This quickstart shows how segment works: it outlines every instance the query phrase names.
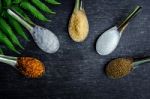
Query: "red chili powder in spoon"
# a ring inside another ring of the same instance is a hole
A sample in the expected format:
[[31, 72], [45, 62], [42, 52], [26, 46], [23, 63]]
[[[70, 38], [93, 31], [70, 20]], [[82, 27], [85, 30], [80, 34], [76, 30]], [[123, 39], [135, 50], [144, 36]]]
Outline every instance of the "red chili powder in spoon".
[[20, 70], [22, 74], [29, 78], [36, 78], [40, 77], [45, 73], [45, 69], [44, 64], [40, 61], [34, 58], [30, 57], [19, 57], [17, 60], [18, 65], [17, 66], [18, 69]]

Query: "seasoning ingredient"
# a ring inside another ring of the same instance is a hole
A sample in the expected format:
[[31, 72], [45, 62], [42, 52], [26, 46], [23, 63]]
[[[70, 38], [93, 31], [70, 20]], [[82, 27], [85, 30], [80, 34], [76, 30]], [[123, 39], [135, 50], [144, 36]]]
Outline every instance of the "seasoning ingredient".
[[29, 57], [16, 57], [10, 56], [0, 55], [0, 62], [6, 63], [6, 64], [10, 65], [21, 72], [22, 74], [28, 78], [38, 78], [42, 76], [43, 76], [43, 75], [45, 72], [45, 67], [43, 63], [39, 60], [35, 58]]
[[116, 48], [118, 44], [120, 39], [120, 35], [119, 31], [118, 31], [116, 26], [114, 27], [113, 27], [105, 32], [105, 33], [101, 35], [97, 41], [96, 46], [96, 51], [101, 55], [107, 55], [113, 52], [115, 48]]
[[34, 28], [34, 33], [33, 31], [32, 35], [36, 43], [39, 47], [40, 48], [44, 51], [48, 53], [54, 53], [58, 50], [60, 45], [59, 42], [58, 37], [57, 39], [56, 35], [53, 34], [55, 33], [53, 33], [49, 30], [36, 26]]
[[112, 28], [104, 32], [98, 39], [96, 45], [96, 51], [101, 55], [107, 55], [112, 53], [116, 48], [119, 42], [122, 35], [122, 33], [125, 29], [133, 17], [135, 17], [140, 10], [142, 8], [139, 6], [137, 6], [128, 16], [118, 27], [116, 26], [115, 26]]
[[131, 71], [133, 67], [132, 62], [134, 61], [132, 59], [124, 58], [119, 58], [117, 59], [116, 59], [112, 61], [108, 64], [106, 68], [106, 72], [107, 76], [113, 79], [116, 79], [121, 78], [129, 74]]
[[82, 2], [82, 0], [76, 0], [76, 3], [75, 8], [71, 17], [68, 29], [69, 29], [69, 34], [72, 39], [76, 42], [81, 42], [85, 40], [87, 38], [89, 30], [89, 26], [87, 17], [84, 9], [82, 5], [83, 5]]
[[119, 59], [115, 59], [110, 62], [107, 66], [106, 68], [106, 72], [107, 76], [113, 79], [117, 79], [127, 76], [131, 71], [135, 69], [140, 65], [145, 63], [150, 62], [150, 59], [141, 59], [143, 60], [133, 61], [136, 59], [130, 58], [117, 58]]
[[17, 64], [18, 62], [17, 67], [21, 72], [21, 73], [27, 77], [32, 78], [36, 78], [40, 77], [45, 73], [45, 69], [43, 63], [36, 59], [31, 57], [19, 57], [17, 60]]

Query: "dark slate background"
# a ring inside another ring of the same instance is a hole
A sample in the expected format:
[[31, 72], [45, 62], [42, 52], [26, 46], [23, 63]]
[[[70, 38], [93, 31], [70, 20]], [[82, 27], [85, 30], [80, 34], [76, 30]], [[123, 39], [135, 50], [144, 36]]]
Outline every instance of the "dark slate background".
[[[85, 5], [85, 9], [88, 17], [90, 26], [90, 30], [89, 35], [86, 41], [82, 43], [76, 43], [71, 40], [68, 34], [67, 27], [69, 18], [73, 9], [74, 4], [74, 0], [61, 0], [62, 4], [58, 7], [47, 5], [51, 7], [58, 13], [55, 15], [44, 14], [53, 22], [46, 23], [38, 20], [34, 20], [34, 22], [47, 28], [53, 31], [58, 37], [60, 41], [61, 46], [58, 52], [54, 54], [47, 54], [41, 51], [35, 44], [31, 38], [31, 42], [26, 42], [22, 41], [25, 47], [25, 49], [22, 53], [23, 56], [32, 56], [42, 60], [46, 67], [46, 73], [43, 78], [37, 79], [29, 79], [25, 78], [21, 75], [16, 70], [9, 66], [1, 63], [0, 68], [0, 99], [7, 99], [11, 98], [20, 99], [150, 99], [150, 64], [144, 64], [139, 68], [135, 70], [128, 76], [124, 78], [117, 80], [112, 80], [107, 77], [104, 72], [105, 66], [111, 59], [121, 57], [128, 56], [132, 57], [139, 58], [150, 56], [150, 10], [150, 0], [84, 0]], [[98, 37], [106, 30], [116, 24], [120, 23], [123, 18], [136, 6], [134, 5], [141, 5], [143, 8], [142, 12], [131, 22], [129, 26], [125, 31], [121, 39], [120, 43], [118, 47], [111, 55], [105, 56], [101, 56], [96, 53], [95, 48], [95, 43]], [[9, 55], [16, 55], [12, 53], [7, 51], [6, 53]]]

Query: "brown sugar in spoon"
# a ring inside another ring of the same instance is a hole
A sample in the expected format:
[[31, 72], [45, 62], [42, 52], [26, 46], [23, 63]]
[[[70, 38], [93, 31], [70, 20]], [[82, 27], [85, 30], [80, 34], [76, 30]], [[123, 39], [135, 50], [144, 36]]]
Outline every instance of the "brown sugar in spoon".
[[118, 58], [116, 59], [115, 59], [109, 62], [109, 63], [106, 68], [106, 71], [105, 71], [108, 77], [114, 79], [118, 79], [126, 76], [130, 73], [136, 68], [140, 65], [145, 63], [150, 62], [150, 58], [148, 59], [144, 59], [136, 61], [135, 62], [133, 58]]

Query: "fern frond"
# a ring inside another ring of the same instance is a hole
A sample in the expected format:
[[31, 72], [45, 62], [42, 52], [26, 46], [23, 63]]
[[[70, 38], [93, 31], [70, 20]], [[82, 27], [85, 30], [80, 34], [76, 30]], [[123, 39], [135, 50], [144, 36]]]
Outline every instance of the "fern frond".
[[2, 4], [1, 0], [0, 1], [0, 13], [2, 9]]
[[29, 3], [25, 1], [24, 2], [20, 2], [22, 3], [20, 4], [22, 8], [26, 9], [27, 10], [33, 15], [40, 20], [44, 21], [48, 21], [48, 19], [39, 11], [33, 6]]
[[13, 3], [18, 4], [23, 0], [13, 0]]
[[11, 28], [7, 23], [1, 16], [0, 19], [0, 27], [3, 32], [9, 37], [14, 44], [19, 46], [20, 48], [24, 49], [22, 45], [21, 45], [19, 41], [13, 32]]
[[3, 55], [4, 54], [2, 48], [0, 48], [0, 54]]
[[31, 20], [28, 16], [29, 15], [25, 14], [25, 12], [21, 9], [18, 7], [14, 7], [12, 8], [16, 13], [17, 11], [17, 15], [19, 12], [19, 15], [21, 15], [25, 17], [26, 19], [30, 19]]
[[2, 5], [6, 7], [10, 6], [12, 4], [12, 0], [2, 0]]
[[7, 15], [6, 11], [3, 11], [1, 14], [1, 15], [4, 19]]
[[11, 50], [19, 54], [20, 52], [17, 51], [11, 42], [7, 37], [8, 36], [5, 36], [0, 30], [0, 43], [2, 43]]
[[18, 7], [13, 7], [12, 10], [14, 11], [26, 21], [30, 23], [30, 24], [34, 24], [28, 16], [23, 10]]
[[44, 0], [47, 2], [51, 4], [57, 5], [61, 4], [61, 3], [55, 0]]
[[56, 13], [54, 12], [50, 9], [42, 2], [39, 0], [31, 0], [32, 3], [40, 9], [46, 12], [54, 14]]
[[8, 17], [9, 22], [13, 28], [14, 28], [18, 35], [19, 35], [25, 39], [25, 40], [29, 41], [29, 40], [24, 31], [23, 30], [23, 29], [19, 23], [12, 17], [10, 15], [6, 16]]

